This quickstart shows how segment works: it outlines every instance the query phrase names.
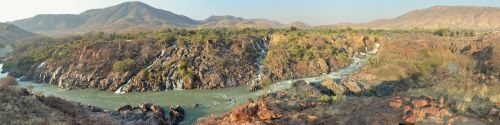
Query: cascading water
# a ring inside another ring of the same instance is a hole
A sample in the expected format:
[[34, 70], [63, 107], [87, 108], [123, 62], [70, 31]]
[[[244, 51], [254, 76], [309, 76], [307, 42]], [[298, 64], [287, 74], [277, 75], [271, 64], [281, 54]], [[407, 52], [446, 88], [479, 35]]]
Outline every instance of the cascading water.
[[37, 66], [36, 70], [38, 70], [46, 64], [46, 62], [43, 62]]
[[132, 79], [131, 77], [127, 82], [127, 83], [119, 87], [115, 92], [117, 94], [122, 94], [127, 93], [123, 90], [124, 88], [124, 87], [128, 86]]
[[[133, 76], [126, 81], [128, 82], [124, 84], [119, 87], [115, 92], [117, 94], [122, 94], [127, 93], [124, 90], [124, 88], [128, 86], [132, 80], [133, 78]], [[162, 50], [160, 55], [157, 57], [156, 58], [150, 65], [145, 68], [149, 70], [150, 70], [152, 66], [156, 64], [157, 62], [162, 60], [164, 58], [162, 58], [165, 54], [166, 50]], [[166, 59], [168, 60], [169, 58], [167, 57]]]
[[[290, 80], [280, 81], [270, 85], [269, 89], [265, 89], [255, 92], [249, 92], [246, 87], [232, 87], [221, 89], [208, 90], [204, 89], [160, 92], [153, 92], [135, 93], [115, 94], [110, 92], [89, 88], [90, 89], [74, 90], [68, 91], [51, 84], [38, 84], [28, 81], [19, 81], [19, 85], [25, 87], [34, 85], [34, 92], [42, 92], [46, 95], [53, 95], [67, 100], [80, 102], [83, 104], [93, 105], [108, 109], [114, 109], [125, 104], [136, 104], [145, 102], [149, 102], [163, 106], [180, 105], [184, 107], [189, 107], [195, 104], [200, 104], [201, 108], [186, 108], [186, 117], [185, 124], [190, 124], [200, 117], [205, 116], [208, 114], [217, 114], [226, 112], [235, 106], [246, 102], [248, 98], [256, 98], [259, 96], [268, 92], [274, 92], [285, 89], [290, 88], [293, 82], [301, 79]], [[361, 54], [357, 54], [352, 58], [352, 62], [348, 66], [337, 71], [333, 72], [317, 77], [302, 78], [309, 83], [319, 82], [325, 78], [340, 78], [359, 70], [363, 65], [365, 57], [373, 55], [369, 53], [364, 56]], [[115, 93], [123, 93], [123, 88], [129, 84], [125, 84], [120, 87]], [[59, 74], [63, 67], [59, 67], [56, 71], [54, 71], [52, 76]], [[165, 54], [160, 54], [164, 59], [170, 50], [167, 50]], [[0, 73], [0, 77], [6, 77], [7, 73]], [[263, 45], [267, 45], [261, 43], [261, 48], [268, 48]], [[375, 49], [370, 52], [375, 53], [379, 50]], [[129, 83], [133, 80], [129, 79], [126, 83]], [[377, 42], [374, 48], [378, 48]], [[170, 66], [176, 67], [175, 63]], [[166, 66], [166, 63], [161, 64]], [[0, 70], [2, 66], [0, 63]]]
[[352, 58], [352, 60], [350, 64], [346, 67], [340, 69], [334, 72], [328, 73], [328, 74], [316, 77], [310, 77], [306, 78], [296, 79], [281, 81], [274, 83], [264, 90], [260, 90], [264, 92], [257, 92], [260, 93], [271, 93], [282, 90], [287, 89], [291, 87], [293, 82], [297, 80], [303, 80], [307, 82], [308, 83], [315, 83], [320, 82], [324, 79], [326, 78], [335, 79], [339, 79], [345, 76], [355, 72], [359, 70], [363, 65], [365, 62], [364, 58], [365, 58], [372, 55], [377, 53], [380, 46], [378, 42], [374, 44], [374, 49], [368, 53], [355, 54]]
[[259, 83], [260, 82], [262, 78], [261, 73], [261, 69], [264, 68], [264, 64], [263, 66], [262, 61], [266, 55], [267, 51], [267, 39], [265, 38], [263, 38], [262, 41], [257, 41], [257, 42], [253, 44], [254, 49], [259, 52], [258, 55], [258, 57], [256, 59], [255, 65], [257, 65], [256, 74], [257, 77], [251, 81], [251, 85], [255, 85]]

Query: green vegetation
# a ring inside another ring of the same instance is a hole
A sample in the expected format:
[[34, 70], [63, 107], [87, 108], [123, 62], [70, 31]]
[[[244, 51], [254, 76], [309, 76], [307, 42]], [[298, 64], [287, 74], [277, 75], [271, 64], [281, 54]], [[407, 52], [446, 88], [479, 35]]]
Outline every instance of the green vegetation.
[[126, 60], [118, 61], [114, 62], [113, 66], [112, 70], [113, 68], [113, 71], [118, 72], [123, 72], [133, 69], [134, 65], [134, 60], [130, 59], [124, 59]]
[[326, 95], [322, 95], [322, 97], [321, 95], [319, 99], [318, 97], [318, 101], [323, 102], [330, 103], [330, 102], [334, 103], [339, 102], [343, 100], [344, 100], [344, 96], [342, 95], [336, 95], [330, 96]]
[[318, 100], [322, 102], [331, 102], [332, 98], [330, 96], [326, 95], [322, 95]]
[[368, 65], [371, 66], [378, 66], [380, 63], [380, 58], [376, 56], [371, 56], [366, 59]]
[[343, 100], [344, 100], [344, 95], [340, 94], [339, 95], [335, 95], [331, 96], [332, 100], [332, 102], [339, 102]]
[[461, 29], [439, 29], [435, 31], [434, 30], [434, 35], [440, 36], [455, 37], [472, 37], [474, 36], [474, 32], [473, 30]]

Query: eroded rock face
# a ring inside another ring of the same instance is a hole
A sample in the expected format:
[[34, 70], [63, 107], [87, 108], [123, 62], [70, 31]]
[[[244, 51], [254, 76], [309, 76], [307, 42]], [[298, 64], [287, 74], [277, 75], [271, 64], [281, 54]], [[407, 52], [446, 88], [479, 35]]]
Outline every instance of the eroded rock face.
[[[121, 91], [127, 92], [163, 91], [168, 89], [221, 88], [232, 86], [251, 84], [249, 83], [258, 77], [256, 73], [259, 67], [257, 57], [266, 55], [258, 54], [267, 50], [267, 39], [254, 37], [246, 39], [227, 41], [217, 41], [209, 40], [202, 42], [194, 42], [188, 45], [178, 45], [175, 43], [167, 43], [160, 47], [150, 45], [142, 41], [107, 42], [93, 44], [77, 48], [70, 52], [69, 56], [64, 59], [58, 60], [51, 60], [41, 63], [32, 66], [32, 70], [26, 73], [12, 73], [18, 77], [25, 76], [23, 79], [43, 83], [57, 84], [61, 88], [73, 89], [90, 88], [97, 88], [101, 90], [115, 91], [121, 88]], [[117, 71], [113, 70], [113, 63], [127, 58], [134, 59], [133, 63], [127, 67], [125, 71]]]

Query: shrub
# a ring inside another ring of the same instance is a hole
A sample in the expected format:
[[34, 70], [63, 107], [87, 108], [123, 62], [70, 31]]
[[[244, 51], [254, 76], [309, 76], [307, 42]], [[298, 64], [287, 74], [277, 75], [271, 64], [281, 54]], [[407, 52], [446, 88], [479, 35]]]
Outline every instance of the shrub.
[[344, 98], [344, 96], [340, 94], [338, 95], [331, 96], [332, 102], [339, 102], [343, 100]]
[[375, 56], [371, 56], [367, 58], [367, 62], [369, 66], [378, 66], [380, 63], [380, 61], [379, 57]]
[[319, 99], [319, 101], [324, 102], [330, 102], [332, 98], [330, 96], [326, 95], [322, 95]]
[[262, 84], [264, 86], [268, 86], [272, 84], [273, 83], [271, 79], [267, 76], [266, 75], [262, 75], [261, 85]]
[[134, 60], [130, 59], [124, 59], [126, 60], [118, 61], [114, 62], [113, 67], [112, 66], [113, 71], [118, 72], [123, 72], [133, 69], [132, 67], [134, 66]]
[[11, 86], [18, 85], [18, 84], [15, 78], [8, 76], [10, 77], [7, 77], [0, 79], [0, 87], [7, 87]]

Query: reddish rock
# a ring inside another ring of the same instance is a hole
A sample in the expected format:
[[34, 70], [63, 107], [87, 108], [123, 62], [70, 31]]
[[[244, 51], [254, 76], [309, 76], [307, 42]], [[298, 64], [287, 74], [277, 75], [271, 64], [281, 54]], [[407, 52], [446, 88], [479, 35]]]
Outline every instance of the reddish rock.
[[308, 116], [309, 120], [311, 120], [312, 121], [317, 119], [317, 117], [312, 115], [310, 115]]
[[403, 121], [410, 124], [414, 124], [416, 122], [417, 118], [415, 115], [407, 115], [409, 116], [404, 116], [403, 119]]
[[404, 106], [403, 111], [403, 113], [405, 113], [411, 110], [411, 107], [409, 106]]
[[253, 116], [252, 115], [249, 111], [246, 106], [242, 105], [240, 106], [238, 106], [233, 109], [229, 112], [229, 118], [231, 122], [242, 121], [246, 121], [251, 120]]
[[263, 110], [259, 110], [259, 112], [257, 113], [260, 119], [265, 120], [270, 120], [277, 119], [281, 117], [280, 113], [279, 115], [275, 110], [271, 110], [265, 109]]
[[400, 108], [402, 104], [402, 100], [400, 99], [391, 99], [393, 100], [389, 100], [389, 105], [394, 108]]
[[416, 107], [423, 107], [428, 105], [428, 102], [426, 100], [420, 99], [416, 99], [412, 101], [412, 105]]

